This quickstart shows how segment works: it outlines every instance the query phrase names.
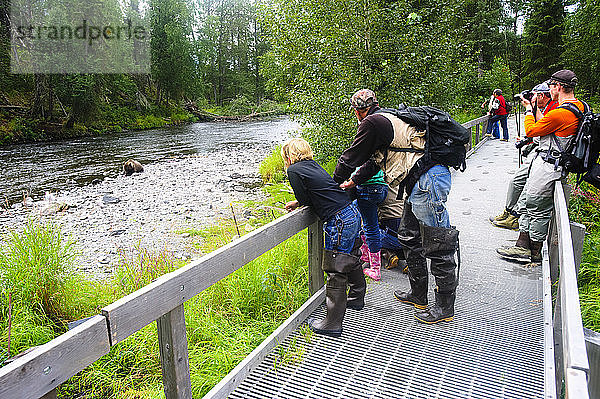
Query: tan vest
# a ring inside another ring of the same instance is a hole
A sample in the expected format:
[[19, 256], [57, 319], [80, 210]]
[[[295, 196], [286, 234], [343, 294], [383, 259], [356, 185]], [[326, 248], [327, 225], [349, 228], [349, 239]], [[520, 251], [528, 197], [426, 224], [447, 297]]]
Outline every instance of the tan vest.
[[[392, 187], [398, 186], [406, 177], [413, 166], [424, 154], [412, 152], [398, 152], [385, 149], [383, 150], [377, 150], [373, 156], [374, 160], [384, 173], [384, 178], [387, 184]], [[377, 113], [387, 118], [392, 123], [394, 136], [390, 147], [397, 148], [411, 148], [420, 150], [424, 150], [425, 144], [425, 131], [419, 131], [414, 127], [408, 124], [392, 114], [381, 112]]]
[[389, 187], [387, 196], [384, 200], [378, 207], [378, 216], [380, 220], [390, 219], [401, 218], [403, 214], [404, 203], [404, 199], [397, 199], [398, 191], [396, 187]]

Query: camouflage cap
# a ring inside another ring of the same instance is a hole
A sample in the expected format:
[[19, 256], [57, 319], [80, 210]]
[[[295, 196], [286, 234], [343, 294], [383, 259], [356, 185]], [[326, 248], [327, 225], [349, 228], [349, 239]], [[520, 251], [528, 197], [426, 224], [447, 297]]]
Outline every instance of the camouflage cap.
[[363, 110], [369, 108], [374, 105], [378, 104], [375, 93], [369, 89], [362, 89], [353, 94], [351, 98], [351, 104], [353, 108], [359, 110]]
[[550, 93], [550, 89], [546, 82], [536, 85], [532, 90], [533, 92], [540, 93]]

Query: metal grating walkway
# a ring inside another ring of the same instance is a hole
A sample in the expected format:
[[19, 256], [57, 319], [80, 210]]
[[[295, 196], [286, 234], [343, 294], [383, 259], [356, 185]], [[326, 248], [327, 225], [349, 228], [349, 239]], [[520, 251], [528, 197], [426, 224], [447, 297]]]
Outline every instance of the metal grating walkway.
[[[382, 272], [382, 281], [369, 283], [365, 308], [360, 311], [348, 310], [344, 322], [344, 332], [341, 338], [332, 338], [315, 335], [307, 342], [301, 328], [295, 331], [263, 360], [228, 397], [235, 398], [392, 398], [399, 399], [462, 398], [485, 399], [506, 398], [523, 399], [544, 397], [544, 377], [542, 280], [540, 268], [527, 270], [518, 265], [501, 260], [495, 253], [495, 248], [517, 238], [516, 233], [492, 227], [487, 218], [503, 210], [507, 184], [516, 167], [516, 152], [513, 143], [487, 141], [469, 160], [465, 173], [454, 173], [451, 195], [448, 203], [452, 222], [461, 232], [462, 263], [454, 322], [431, 326], [418, 323], [413, 316], [414, 309], [393, 299], [392, 290], [409, 288], [407, 278], [397, 270]], [[313, 313], [312, 317], [324, 317], [324, 310], [323, 305]]]

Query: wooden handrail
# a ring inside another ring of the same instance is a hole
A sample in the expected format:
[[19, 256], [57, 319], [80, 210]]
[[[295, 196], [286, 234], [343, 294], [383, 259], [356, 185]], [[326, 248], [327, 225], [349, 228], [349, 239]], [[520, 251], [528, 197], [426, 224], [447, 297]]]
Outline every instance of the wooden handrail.
[[[322, 223], [309, 208], [303, 207], [282, 217], [175, 271], [162, 276], [155, 281], [103, 308], [101, 315], [95, 316], [66, 333], [35, 349], [6, 366], [0, 368], [0, 399], [37, 399], [49, 392], [108, 353], [110, 348], [152, 322], [157, 321], [158, 336], [166, 398], [191, 398], [191, 391], [185, 327], [184, 303], [199, 293], [299, 232], [308, 227], [309, 288], [312, 294], [319, 292], [322, 297], [323, 275], [321, 265], [323, 246], [323, 234]], [[485, 116], [463, 124], [467, 128], [477, 127], [473, 142], [480, 143], [480, 125], [486, 122], [489, 117]], [[466, 148], [472, 151], [472, 142]]]
[[[554, 192], [554, 221], [552, 230], [556, 230], [556, 235], [549, 233], [549, 267], [556, 270], [550, 275], [557, 275], [557, 269], [560, 264], [560, 274], [554, 312], [553, 329], [555, 351], [553, 355], [556, 364], [554, 377], [556, 384], [553, 390], [555, 395], [559, 396], [561, 392], [563, 377], [565, 398], [589, 399], [587, 378], [589, 373], [589, 366], [582, 322], [577, 281], [577, 275], [578, 265], [574, 250], [574, 238], [582, 242], [585, 229], [569, 221], [566, 199], [561, 181], [556, 181]], [[579, 253], [582, 245], [577, 245]], [[544, 306], [552, 306], [550, 302]], [[547, 398], [554, 397], [547, 394]]]

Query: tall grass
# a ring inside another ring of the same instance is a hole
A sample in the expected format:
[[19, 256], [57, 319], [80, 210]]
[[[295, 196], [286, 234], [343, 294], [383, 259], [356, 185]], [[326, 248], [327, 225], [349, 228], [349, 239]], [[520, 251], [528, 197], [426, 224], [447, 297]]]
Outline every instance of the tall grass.
[[[5, 360], [31, 347], [43, 344], [66, 331], [68, 322], [82, 318], [98, 312], [100, 307], [111, 302], [110, 298], [116, 297], [122, 293], [104, 282], [88, 281], [80, 275], [73, 272], [73, 261], [76, 255], [73, 241], [61, 233], [60, 227], [52, 223], [45, 224], [31, 218], [22, 229], [10, 232], [4, 239], [4, 244], [0, 251], [0, 365]], [[11, 300], [9, 320], [9, 295]], [[10, 335], [10, 351], [7, 349]]]
[[[68, 313], [68, 306], [65, 300], [64, 287], [68, 285], [69, 275], [74, 257], [73, 243], [63, 237], [58, 227], [52, 224], [41, 225], [33, 219], [28, 221], [22, 231], [13, 231], [5, 238], [6, 244], [0, 250], [0, 294], [2, 298], [0, 309], [0, 336], [2, 343], [0, 355], [0, 362], [30, 347], [44, 343], [64, 330], [64, 326], [61, 322], [63, 316]], [[11, 300], [9, 308], [9, 296]], [[8, 346], [10, 340], [10, 351]]]
[[261, 176], [264, 183], [278, 183], [283, 181], [285, 176], [284, 165], [283, 159], [281, 155], [281, 146], [276, 146], [274, 150], [262, 161], [259, 167], [259, 172]]
[[[112, 279], [100, 282], [88, 281], [72, 270], [72, 262], [75, 255], [72, 241], [62, 235], [58, 226], [30, 222], [24, 229], [10, 234], [1, 255], [2, 304], [0, 321], [2, 361], [9, 356], [6, 350], [7, 337], [8, 293], [14, 298], [11, 317], [11, 357], [27, 348], [47, 342], [65, 331], [67, 322], [100, 313], [100, 308], [145, 285], [180, 266], [168, 251], [150, 251], [139, 247], [121, 252], [119, 268]], [[206, 393], [288, 317], [308, 298], [306, 235], [304, 230], [185, 303], [193, 395], [198, 398]], [[156, 326], [153, 322], [117, 345], [105, 356], [59, 387], [59, 398], [164, 398]], [[238, 232], [232, 220], [223, 220], [217, 225], [191, 231], [191, 238], [202, 252], [206, 253], [231, 241]], [[253, 225], [258, 226], [274, 219], [283, 212], [274, 207], [250, 202], [245, 205], [251, 209]], [[277, 194], [266, 202], [282, 202], [293, 198], [287, 186], [281, 183], [268, 186]], [[242, 234], [248, 230], [240, 228]]]
[[[308, 298], [306, 232], [301, 232], [196, 296], [185, 303], [186, 325], [190, 362], [193, 397], [200, 397], [205, 394], [273, 331]], [[155, 322], [113, 347], [110, 353], [62, 386], [60, 390], [61, 397], [71, 397], [77, 395], [87, 398], [150, 398], [163, 397], [160, 365]], [[229, 243], [236, 232], [232, 225], [226, 224], [223, 228], [212, 227], [209, 233], [197, 235], [205, 240], [208, 234], [214, 234]], [[208, 241], [205, 245], [209, 248], [214, 244]], [[128, 270], [133, 270], [130, 264]]]

